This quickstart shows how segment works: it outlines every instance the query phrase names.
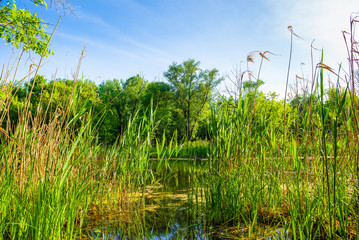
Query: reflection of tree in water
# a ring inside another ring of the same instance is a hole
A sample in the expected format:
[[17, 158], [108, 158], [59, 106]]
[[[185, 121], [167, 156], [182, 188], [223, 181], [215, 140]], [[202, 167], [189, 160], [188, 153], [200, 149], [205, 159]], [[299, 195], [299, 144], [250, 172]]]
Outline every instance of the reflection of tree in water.
[[204, 220], [199, 216], [201, 215], [188, 204], [183, 204], [175, 208], [167, 207], [160, 208], [153, 212], [147, 212], [145, 220], [146, 224], [146, 232], [152, 233], [151, 236], [155, 238], [157, 237], [161, 239], [175, 239], [179, 236], [186, 239], [204, 239]]
[[147, 206], [153, 201], [158, 208], [153, 211], [147, 211], [145, 220], [146, 224], [146, 232], [152, 232], [151, 236], [160, 238], [175, 239], [179, 236], [182, 238], [191, 239], [206, 239], [204, 233], [204, 221], [202, 216], [196, 207], [196, 205], [187, 200], [188, 195], [192, 192], [191, 188], [199, 183], [199, 178], [203, 171], [202, 170], [201, 163], [192, 161], [177, 161], [169, 164], [169, 166], [157, 169], [155, 172], [157, 178], [164, 187], [160, 189], [159, 198], [152, 198], [148, 199]]
[[145, 210], [140, 210], [135, 207], [129, 211], [129, 220], [125, 221], [122, 216], [109, 217], [103, 220], [101, 226], [92, 229], [99, 229], [102, 235], [97, 235], [100, 233], [91, 233], [92, 238], [105, 235], [109, 239], [179, 239], [209, 239], [205, 233], [205, 227], [204, 216], [198, 208], [199, 206], [192, 194], [196, 194], [192, 188], [200, 186], [200, 179], [206, 167], [205, 162], [187, 161], [180, 161], [171, 161], [157, 168], [157, 162], [152, 162], [154, 167], [152, 170], [154, 178], [146, 187], [145, 204]]

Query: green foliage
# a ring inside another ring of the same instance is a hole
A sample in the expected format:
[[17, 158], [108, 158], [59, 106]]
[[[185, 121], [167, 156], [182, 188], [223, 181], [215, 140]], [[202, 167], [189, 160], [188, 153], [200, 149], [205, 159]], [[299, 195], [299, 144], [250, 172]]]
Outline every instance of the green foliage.
[[[323, 74], [320, 75], [320, 92], [298, 94], [292, 99], [284, 112], [284, 104], [275, 93], [264, 94], [259, 88], [263, 83], [259, 80], [254, 85], [244, 80], [243, 95], [237, 100], [223, 96], [214, 101], [212, 97], [215, 86], [221, 81], [216, 70], [201, 70], [197, 61], [189, 60], [181, 64], [172, 63], [165, 75], [169, 82], [146, 82], [139, 74], [126, 80], [108, 80], [98, 86], [88, 80], [71, 81], [66, 79], [48, 80], [39, 75], [22, 85], [1, 84], [0, 99], [1, 126], [0, 133], [0, 195], [0, 238], [11, 239], [33, 239], [37, 238], [56, 239], [78, 239], [90, 207], [90, 203], [108, 203], [118, 207], [125, 201], [130, 201], [127, 194], [141, 189], [143, 194], [146, 182], [153, 173], [148, 167], [150, 156], [159, 158], [158, 167], [163, 160], [172, 156], [188, 158], [208, 158], [204, 187], [206, 222], [220, 224], [224, 222], [245, 225], [250, 236], [259, 223], [284, 228], [289, 237], [305, 239], [311, 239], [317, 236], [350, 238], [353, 221], [358, 214], [357, 185], [358, 167], [353, 159], [357, 153], [355, 114], [353, 109], [358, 98], [351, 96], [347, 89], [333, 88], [325, 90], [323, 84]], [[178, 148], [176, 139], [187, 141]]]
[[2, 112], [2, 111], [5, 107], [6, 94], [5, 93], [3, 90], [4, 89], [1, 89], [0, 94], [0, 112]]
[[[197, 140], [195, 141], [189, 142], [173, 147], [172, 148], [173, 152], [169, 151], [169, 147], [165, 147], [165, 152], [164, 150], [165, 156], [163, 157], [175, 159], [190, 159], [194, 160], [205, 159], [207, 158], [209, 148], [209, 144], [208, 140]], [[157, 155], [157, 152], [155, 148], [151, 148], [151, 153], [152, 157], [156, 158], [160, 158], [161, 157]]]
[[101, 125], [100, 138], [104, 139], [107, 142], [113, 142], [123, 134], [128, 123], [131, 118], [137, 111], [141, 109], [141, 101], [142, 95], [147, 83], [143, 78], [137, 75], [128, 79], [124, 82], [116, 79], [101, 83], [97, 90], [100, 100], [99, 111], [103, 112], [105, 116]]
[[[51, 50], [47, 49], [47, 45], [51, 36], [45, 32], [46, 25], [42, 19], [38, 17], [36, 13], [33, 14], [26, 9], [18, 9], [15, 0], [5, 0], [0, 2], [0, 36], [5, 42], [5, 44], [9, 44], [8, 43], [17, 48], [21, 47], [23, 50], [27, 51], [31, 50], [40, 55], [44, 55], [46, 56], [52, 52]], [[46, 2], [42, 0], [33, 0], [32, 2], [36, 5], [46, 6]]]
[[176, 108], [180, 109], [182, 116], [182, 121], [186, 121], [186, 137], [188, 141], [192, 139], [195, 128], [201, 114], [206, 104], [210, 99], [214, 89], [223, 79], [218, 77], [218, 69], [206, 70], [202, 70], [199, 68], [200, 62], [190, 59], [181, 64], [173, 63], [164, 74], [170, 84], [173, 94]]
[[250, 81], [248, 80], [243, 82], [243, 90], [245, 94], [250, 93], [248, 92], [252, 92], [256, 90], [261, 86], [265, 84], [264, 83], [262, 80], [258, 79], [257, 81]]
[[[357, 237], [353, 226], [357, 222], [358, 206], [357, 195], [349, 189], [356, 189], [357, 182], [348, 179], [357, 178], [358, 168], [356, 156], [350, 154], [357, 154], [357, 142], [355, 131], [357, 124], [353, 123], [357, 117], [354, 113], [357, 96], [353, 98], [348, 90], [339, 88], [339, 77], [335, 88], [324, 89], [324, 68], [322, 65], [317, 82], [312, 84], [318, 86], [318, 92], [297, 94], [286, 108], [284, 119], [284, 101], [276, 101], [276, 95], [250, 91], [245, 93], [242, 99], [236, 102], [231, 98], [223, 98], [213, 107], [210, 119], [210, 129], [211, 143], [208, 153], [210, 170], [205, 180], [206, 209], [209, 220], [216, 224], [226, 223], [244, 226], [249, 237], [256, 236], [256, 228], [262, 224], [283, 228], [284, 237], [296, 239], [313, 239], [319, 237], [329, 239], [353, 239]], [[284, 126], [288, 131], [283, 132]]]
[[[100, 141], [109, 144], [113, 143], [122, 136], [129, 122], [135, 114], [148, 117], [155, 111], [157, 126], [152, 138], [161, 138], [165, 135], [168, 140], [175, 135], [178, 140], [183, 140], [187, 135], [187, 123], [183, 113], [187, 111], [181, 99], [186, 98], [183, 88], [175, 89], [173, 85], [163, 82], [148, 82], [138, 75], [124, 81], [115, 79], [102, 82], [99, 86], [88, 80], [79, 80], [75, 83], [71, 80], [64, 79], [48, 80], [39, 74], [35, 78], [31, 78], [30, 81], [12, 88], [9, 121], [10, 125], [16, 125], [21, 116], [19, 114], [25, 106], [25, 102], [29, 99], [28, 109], [33, 117], [42, 113], [40, 121], [47, 122], [54, 116], [62, 116], [63, 112], [69, 111], [65, 118], [70, 119], [77, 112], [84, 108], [93, 110], [94, 117], [99, 124], [98, 134]], [[207, 71], [197, 70], [193, 74], [200, 78], [196, 83], [192, 82], [190, 105], [190, 127], [192, 139], [208, 139], [208, 128], [211, 99], [213, 87], [217, 85], [221, 79], [217, 79], [217, 70]]]
[[100, 84], [97, 89], [97, 94], [98, 92], [100, 102], [98, 106], [97, 112], [104, 111], [104, 118], [102, 119], [102, 123], [100, 127], [99, 136], [102, 139], [106, 142], [110, 142], [113, 143], [118, 137], [121, 126], [121, 117], [122, 109], [123, 105], [120, 96], [122, 89], [122, 84], [119, 80], [115, 79], [113, 80], [109, 80]]
[[[83, 229], [85, 221], [91, 214], [91, 205], [107, 202], [108, 206], [122, 206], [126, 201], [123, 191], [134, 192], [144, 186], [148, 176], [148, 168], [149, 152], [153, 130], [153, 117], [145, 118], [134, 114], [127, 124], [126, 130], [122, 138], [115, 144], [108, 148], [100, 146], [96, 140], [96, 128], [98, 124], [92, 113], [97, 101], [96, 85], [89, 81], [83, 81], [59, 80], [47, 82], [43, 76], [37, 76], [22, 87], [14, 88], [10, 85], [0, 85], [1, 89], [0, 96], [6, 99], [12, 99], [11, 105], [5, 105], [1, 110], [1, 117], [5, 114], [0, 123], [0, 138], [0, 239], [76, 239], [83, 238]], [[11, 107], [19, 106], [18, 120], [11, 117]], [[32, 115], [30, 110], [32, 108], [36, 109]], [[45, 117], [47, 111], [52, 113]], [[107, 192], [111, 184], [111, 192]]]
[[143, 110], [147, 116], [151, 114], [151, 112], [147, 110], [152, 106], [154, 110], [155, 108], [156, 114], [156, 118], [158, 122], [159, 120], [158, 126], [156, 129], [155, 136], [159, 138], [165, 134], [166, 134], [166, 138], [170, 139], [177, 128], [176, 121], [173, 117], [174, 105], [173, 101], [173, 97], [170, 86], [166, 83], [162, 82], [149, 82], [146, 87], [141, 98], [141, 103]]
[[122, 100], [125, 104], [123, 111], [123, 115], [124, 121], [128, 122], [127, 121], [131, 115], [133, 115], [137, 110], [141, 108], [141, 104], [140, 100], [142, 96], [144, 90], [147, 83], [146, 82], [141, 76], [137, 75], [135, 76], [130, 78], [125, 81], [123, 85], [123, 91], [121, 95], [120, 96]]

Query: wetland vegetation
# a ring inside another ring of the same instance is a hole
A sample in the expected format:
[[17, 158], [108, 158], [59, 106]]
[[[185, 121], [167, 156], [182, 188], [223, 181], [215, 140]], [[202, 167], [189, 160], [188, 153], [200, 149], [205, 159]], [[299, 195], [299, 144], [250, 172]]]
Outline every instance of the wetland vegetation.
[[[290, 97], [280, 101], [275, 93], [266, 94], [261, 91], [260, 71], [270, 52], [255, 52], [248, 55], [247, 62], [253, 62], [253, 53], [260, 57], [259, 73], [254, 73], [249, 69], [238, 71], [231, 77], [236, 89], [221, 95], [214, 90], [222, 80], [216, 69], [202, 70], [199, 62], [192, 59], [179, 63], [172, 63], [164, 74], [165, 82], [149, 82], [138, 74], [126, 80], [107, 80], [98, 85], [79, 76], [79, 69], [72, 79], [48, 79], [38, 74], [39, 68], [30, 69], [28, 75], [20, 77], [15, 74], [22, 55], [11, 60], [9, 65], [1, 69], [0, 84], [0, 239], [242, 239], [358, 239], [359, 209], [359, 171], [358, 152], [359, 148], [358, 95], [358, 50], [354, 29], [358, 21], [357, 17], [351, 19], [352, 32], [344, 34], [348, 48], [349, 69], [335, 69], [325, 65], [325, 52], [318, 64], [313, 64], [312, 78], [297, 77], [289, 89]], [[45, 45], [37, 45], [36, 51], [44, 56], [49, 53]], [[292, 38], [295, 33], [289, 28]]]

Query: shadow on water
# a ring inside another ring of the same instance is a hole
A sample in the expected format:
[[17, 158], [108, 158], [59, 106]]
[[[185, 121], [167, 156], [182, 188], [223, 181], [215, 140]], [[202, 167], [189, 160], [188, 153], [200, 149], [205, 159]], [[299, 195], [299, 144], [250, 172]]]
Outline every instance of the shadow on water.
[[[150, 178], [144, 191], [144, 203], [145, 208], [135, 209], [126, 214], [117, 214], [100, 219], [97, 219], [95, 223], [84, 239], [96, 239], [100, 240], [109, 239], [117, 240], [122, 239], [206, 239], [210, 240], [219, 239], [234, 239], [224, 231], [207, 226], [204, 215], [201, 209], [204, 199], [201, 183], [204, 179], [203, 177], [207, 167], [206, 161], [186, 160], [181, 160], [173, 161], [171, 160], [157, 168], [158, 161], [151, 161], [153, 177]], [[283, 231], [279, 230], [271, 237], [263, 237], [266, 239], [286, 239], [283, 234]], [[240, 231], [236, 230], [236, 239], [246, 236], [247, 232], [242, 229]], [[134, 201], [141, 201], [142, 193], [138, 193], [138, 198]]]

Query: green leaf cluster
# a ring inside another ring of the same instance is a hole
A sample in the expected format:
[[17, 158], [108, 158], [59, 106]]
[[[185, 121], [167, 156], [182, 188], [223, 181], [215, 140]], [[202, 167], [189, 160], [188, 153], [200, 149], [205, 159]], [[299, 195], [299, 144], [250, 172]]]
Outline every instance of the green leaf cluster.
[[[0, 1], [0, 37], [4, 40], [5, 44], [11, 44], [13, 47], [20, 48], [26, 51], [32, 50], [37, 54], [47, 56], [53, 52], [47, 48], [50, 38], [50, 34], [45, 32], [46, 26], [43, 19], [39, 18], [36, 13], [32, 13], [26, 9], [19, 9], [16, 4], [16, 0], [6, 0], [4, 1]], [[37, 6], [47, 6], [45, 1], [41, 0], [31, 0]]]

